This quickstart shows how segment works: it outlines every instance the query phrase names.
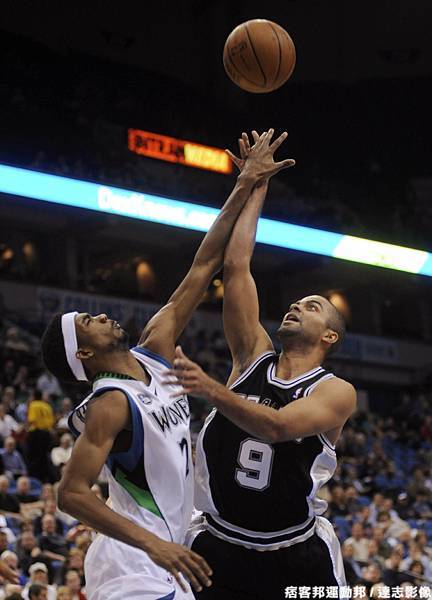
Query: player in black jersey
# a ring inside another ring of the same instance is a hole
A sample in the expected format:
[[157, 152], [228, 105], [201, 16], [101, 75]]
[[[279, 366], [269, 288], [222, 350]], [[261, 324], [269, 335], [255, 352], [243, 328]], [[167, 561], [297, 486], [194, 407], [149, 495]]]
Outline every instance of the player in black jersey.
[[[259, 307], [257, 291], [250, 269], [258, 218], [267, 192], [267, 181], [255, 188], [237, 222], [225, 253], [224, 270], [224, 328], [233, 359], [233, 366], [228, 389], [205, 375], [198, 365], [188, 360], [178, 347], [173, 375], [179, 377], [184, 391], [207, 398], [216, 408], [207, 419], [197, 444], [195, 505], [205, 517], [192, 533], [194, 550], [205, 556], [213, 568], [213, 587], [195, 595], [201, 600], [264, 600], [282, 598], [285, 586], [343, 586], [345, 579], [339, 543], [329, 522], [321, 516], [326, 511], [326, 503], [317, 497], [317, 492], [332, 476], [336, 467], [335, 445], [344, 424], [356, 407], [356, 394], [352, 385], [338, 378], [320, 366], [326, 355], [341, 342], [344, 332], [344, 319], [326, 298], [313, 294], [291, 304], [277, 332], [283, 352], [276, 354], [269, 336], [259, 321]], [[241, 158], [232, 157], [241, 170], [249, 152], [249, 140], [245, 134], [240, 144]]]

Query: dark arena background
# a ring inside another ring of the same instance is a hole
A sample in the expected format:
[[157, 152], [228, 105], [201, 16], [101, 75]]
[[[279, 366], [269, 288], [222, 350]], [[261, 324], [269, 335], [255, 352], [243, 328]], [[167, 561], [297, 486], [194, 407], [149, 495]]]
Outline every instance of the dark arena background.
[[[0, 25], [0, 459], [0, 559], [19, 572], [19, 588], [0, 578], [0, 597], [28, 598], [29, 583], [49, 583], [49, 599], [85, 599], [84, 560], [93, 532], [56, 508], [56, 489], [73, 442], [67, 431], [67, 414], [88, 392], [86, 385], [62, 386], [43, 369], [39, 337], [53, 313], [72, 310], [107, 314], [126, 328], [135, 344], [146, 321], [163, 304], [186, 273], [214, 210], [220, 208], [235, 183], [235, 169], [222, 152], [225, 147], [235, 151], [241, 131], [287, 130], [290, 136], [279, 152], [281, 158], [295, 157], [296, 167], [278, 174], [271, 182], [263, 215], [274, 228], [257, 239], [252, 268], [260, 296], [262, 318], [272, 336], [291, 302], [313, 292], [328, 297], [347, 318], [348, 332], [343, 345], [327, 364], [332, 371], [356, 385], [359, 406], [338, 441], [338, 471], [322, 492], [342, 547], [348, 584], [364, 586], [371, 598], [378, 582], [397, 592], [391, 597], [429, 597], [432, 583], [432, 271], [432, 124], [432, 4], [426, 0], [367, 0], [363, 2], [310, 0], [212, 2], [185, 0], [181, 3], [93, 3], [2, 2]], [[292, 79], [270, 94], [248, 94], [233, 84], [223, 70], [222, 53], [225, 39], [237, 24], [257, 17], [274, 20], [290, 33], [296, 46], [297, 62]], [[215, 278], [181, 340], [183, 349], [215, 378], [225, 383], [230, 370], [230, 357], [222, 330], [223, 272]], [[190, 398], [193, 440], [211, 408], [201, 398]], [[52, 406], [52, 417], [41, 423], [32, 419], [40, 401]], [[106, 497], [108, 488], [102, 479], [99, 492]], [[284, 597], [298, 597], [288, 587]]]

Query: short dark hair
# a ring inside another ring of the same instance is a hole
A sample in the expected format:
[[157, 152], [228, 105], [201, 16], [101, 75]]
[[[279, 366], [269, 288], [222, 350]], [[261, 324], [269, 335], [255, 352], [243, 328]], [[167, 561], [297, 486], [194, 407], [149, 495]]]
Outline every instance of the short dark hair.
[[28, 594], [29, 600], [36, 600], [39, 598], [40, 594], [43, 590], [48, 588], [44, 585], [38, 584], [33, 584], [31, 585], [30, 585]]
[[61, 324], [62, 314], [58, 313], [52, 317], [42, 337], [41, 344], [43, 362], [48, 370], [61, 381], [71, 383], [77, 381], [67, 361]]
[[341, 345], [345, 336], [346, 328], [346, 323], [344, 318], [340, 311], [329, 301], [331, 308], [331, 312], [328, 320], [327, 325], [331, 330], [336, 332], [339, 336], [337, 342], [331, 345], [327, 351], [327, 356], [334, 354], [338, 349]]

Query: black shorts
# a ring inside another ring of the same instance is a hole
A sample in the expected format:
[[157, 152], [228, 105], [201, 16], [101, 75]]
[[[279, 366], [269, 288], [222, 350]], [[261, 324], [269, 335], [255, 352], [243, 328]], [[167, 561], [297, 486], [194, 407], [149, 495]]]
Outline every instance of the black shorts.
[[251, 550], [223, 540], [206, 531], [198, 534], [192, 545], [192, 550], [203, 556], [213, 571], [212, 586], [198, 593], [194, 590], [195, 597], [199, 600], [280, 600], [285, 598], [285, 588], [289, 586], [338, 586], [331, 555], [327, 544], [315, 534], [305, 541], [279, 550], [267, 551]]

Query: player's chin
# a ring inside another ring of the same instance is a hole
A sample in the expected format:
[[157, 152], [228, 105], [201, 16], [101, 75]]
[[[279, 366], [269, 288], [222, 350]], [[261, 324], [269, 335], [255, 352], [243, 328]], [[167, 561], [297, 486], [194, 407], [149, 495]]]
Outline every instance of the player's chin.
[[277, 331], [277, 336], [280, 338], [292, 336], [292, 335], [297, 333], [300, 329], [300, 323], [293, 321], [288, 321], [288, 322], [281, 325]]

